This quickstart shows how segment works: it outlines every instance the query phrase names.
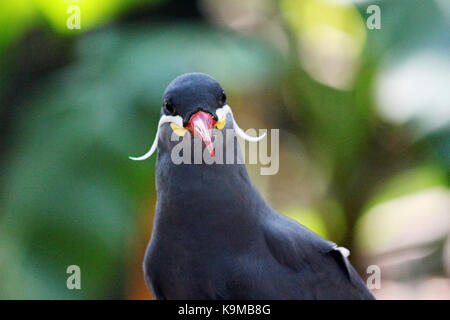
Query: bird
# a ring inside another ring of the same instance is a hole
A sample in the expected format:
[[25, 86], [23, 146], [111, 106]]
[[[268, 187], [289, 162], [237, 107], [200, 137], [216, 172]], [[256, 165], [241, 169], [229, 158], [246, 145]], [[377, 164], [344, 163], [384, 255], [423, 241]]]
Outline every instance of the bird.
[[[153, 296], [159, 300], [173, 299], [192, 300], [200, 299], [223, 300], [258, 300], [375, 299], [348, 260], [348, 250], [322, 238], [301, 224], [277, 212], [266, 203], [250, 180], [245, 166], [237, 140], [237, 136], [255, 142], [263, 138], [248, 135], [238, 126], [222, 86], [209, 75], [201, 73], [186, 73], [171, 81], [164, 92], [160, 118], [155, 139], [149, 151], [141, 157], [129, 157], [134, 160], [145, 160], [158, 150], [155, 173], [157, 198], [152, 233], [144, 257], [143, 265], [145, 282]], [[174, 137], [191, 144], [180, 152], [188, 161], [193, 157], [195, 141], [199, 142], [204, 155], [211, 161], [219, 151], [232, 155], [230, 163], [193, 163], [189, 161], [174, 163], [174, 151], [179, 143]], [[222, 145], [216, 144], [214, 138], [219, 134], [223, 134]]]

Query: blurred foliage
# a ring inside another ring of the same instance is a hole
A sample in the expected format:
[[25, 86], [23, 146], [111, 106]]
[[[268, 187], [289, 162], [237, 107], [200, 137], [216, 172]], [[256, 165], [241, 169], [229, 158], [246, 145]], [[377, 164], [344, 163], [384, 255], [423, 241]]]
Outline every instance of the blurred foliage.
[[[258, 12], [258, 23], [252, 24], [252, 3], [242, 7], [234, 1], [219, 4], [209, 1], [192, 2], [192, 17], [182, 18], [175, 1], [102, 1], [23, 0], [0, 2], [0, 148], [2, 155], [0, 168], [0, 298], [110, 298], [143, 297], [142, 256], [149, 237], [155, 200], [154, 179], [155, 158], [139, 163], [129, 161], [127, 156], [142, 153], [155, 134], [163, 89], [174, 77], [182, 73], [195, 71], [209, 73], [225, 87], [237, 116], [245, 127], [281, 128], [280, 173], [274, 177], [257, 176], [249, 165], [252, 180], [275, 208], [323, 236], [353, 249], [356, 242], [368, 243], [361, 230], [368, 230], [363, 216], [373, 208], [406, 195], [436, 187], [448, 190], [450, 167], [449, 103], [442, 111], [441, 104], [448, 102], [448, 36], [449, 16], [438, 1], [401, 0], [369, 2], [381, 6], [382, 27], [379, 31], [365, 28], [367, 1], [341, 3], [322, 0], [265, 0], [269, 9]], [[424, 59], [442, 71], [440, 83], [434, 83], [423, 70], [432, 70], [415, 63], [408, 64], [408, 73], [401, 73], [403, 64], [423, 52], [442, 59]], [[82, 290], [67, 290], [65, 270], [71, 264], [80, 265], [82, 272]], [[79, 5], [82, 13], [82, 27], [79, 31], [66, 29], [67, 7], [70, 3]], [[361, 270], [370, 257], [355, 250], [351, 260]], [[241, 20], [237, 23], [233, 18], [237, 9]], [[391, 112], [405, 110], [406, 117]], [[219, 16], [227, 17], [219, 22], [213, 19]], [[390, 224], [383, 220], [377, 225]], [[375, 238], [372, 247], [379, 245]]]
[[404, 195], [411, 194], [423, 190], [439, 186], [445, 186], [448, 182], [445, 170], [438, 166], [418, 166], [401, 172], [393, 176], [385, 182], [380, 184], [374, 192], [371, 199], [367, 204], [367, 209], [381, 203], [400, 197]]
[[286, 210], [282, 211], [281, 213], [287, 216], [292, 219], [299, 221], [313, 231], [322, 237], [329, 238], [326, 227], [323, 222], [318, 213], [310, 210], [303, 210], [299, 208], [294, 208], [296, 209]]
[[[23, 114], [13, 130], [15, 147], [6, 163], [7, 171], [1, 227], [14, 235], [0, 232], [7, 243], [19, 237], [24, 247], [33, 252], [21, 269], [2, 267], [2, 279], [13, 292], [2, 290], [6, 297], [16, 294], [23, 298], [82, 297], [118, 297], [105, 292], [116, 292], [121, 282], [112, 280], [123, 278], [127, 247], [133, 238], [132, 232], [138, 228], [133, 212], [138, 212], [139, 205], [153, 193], [153, 174], [154, 158], [146, 163], [131, 163], [126, 155], [139, 153], [156, 131], [156, 125], [160, 110], [160, 98], [165, 87], [177, 74], [193, 70], [209, 72], [232, 90], [248, 90], [266, 85], [269, 77], [275, 75], [278, 55], [261, 41], [240, 38], [199, 25], [187, 25], [148, 28], [140, 26], [125, 27], [120, 29], [110, 28], [80, 39], [75, 51], [75, 61], [42, 81], [36, 90], [24, 99], [29, 111]], [[76, 263], [83, 270], [92, 270], [83, 275], [84, 289], [79, 292], [70, 292], [62, 285], [54, 292], [55, 283], [65, 283], [65, 266]], [[36, 280], [24, 282], [19, 276], [25, 272]], [[229, 82], [230, 75], [237, 76], [240, 81]], [[32, 231], [19, 236], [21, 229]], [[41, 266], [42, 261], [51, 262], [49, 266]], [[177, 54], [181, 51], [185, 52], [182, 57]], [[47, 283], [55, 274], [59, 275]]]

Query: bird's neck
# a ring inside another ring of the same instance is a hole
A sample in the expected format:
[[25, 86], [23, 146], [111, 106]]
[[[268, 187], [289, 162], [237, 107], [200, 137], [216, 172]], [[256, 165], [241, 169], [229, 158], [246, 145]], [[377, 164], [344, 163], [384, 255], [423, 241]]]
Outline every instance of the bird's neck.
[[[187, 232], [198, 238], [210, 239], [219, 233], [228, 237], [242, 240], [252, 236], [252, 232], [259, 218], [260, 206], [265, 204], [259, 194], [250, 181], [244, 164], [174, 164], [169, 153], [162, 150], [158, 155], [156, 174], [156, 183], [158, 196], [155, 220], [155, 230], [159, 228], [161, 232], [170, 233]], [[237, 148], [236, 156], [240, 156], [240, 152]], [[236, 235], [240, 232], [245, 235]]]

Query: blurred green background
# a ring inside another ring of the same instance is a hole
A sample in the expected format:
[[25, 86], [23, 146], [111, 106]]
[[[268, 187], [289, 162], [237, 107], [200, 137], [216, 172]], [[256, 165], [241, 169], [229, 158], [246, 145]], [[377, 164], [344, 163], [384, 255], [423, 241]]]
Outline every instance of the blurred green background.
[[[365, 280], [368, 265], [381, 266], [381, 289], [372, 291], [379, 299], [450, 299], [450, 62], [449, 53], [450, 7], [448, 1], [398, 0], [371, 1], [281, 0], [174, 1], [100, 0], [72, 1], [54, 0], [0, 1], [0, 299], [151, 299], [145, 287], [141, 265], [151, 231], [155, 201], [154, 173], [155, 157], [143, 162], [131, 162], [127, 156], [142, 154], [154, 139], [164, 87], [178, 74], [195, 71], [208, 73], [222, 83], [240, 125], [244, 128], [280, 128], [280, 171], [274, 176], [261, 176], [257, 165], [247, 165], [252, 181], [275, 209], [299, 221], [325, 237], [351, 249], [351, 260]], [[66, 267], [75, 264], [81, 267], [81, 290], [66, 289]], [[369, 30], [366, 25], [368, 5], [375, 4], [381, 8], [381, 29]], [[67, 29], [68, 7], [75, 3], [81, 10], [81, 29]]]

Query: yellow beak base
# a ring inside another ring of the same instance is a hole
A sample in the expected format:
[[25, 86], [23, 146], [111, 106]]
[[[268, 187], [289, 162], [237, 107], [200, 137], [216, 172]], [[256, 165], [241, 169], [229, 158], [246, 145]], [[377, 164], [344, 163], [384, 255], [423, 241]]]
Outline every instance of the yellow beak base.
[[224, 118], [219, 121], [217, 122], [216, 123], [215, 125], [217, 129], [222, 130], [224, 127], [226, 123], [226, 117], [222, 117]]
[[175, 134], [178, 134], [176, 135], [183, 137], [186, 133], [187, 131], [188, 130], [179, 126], [173, 122], [171, 122], [170, 125]]

